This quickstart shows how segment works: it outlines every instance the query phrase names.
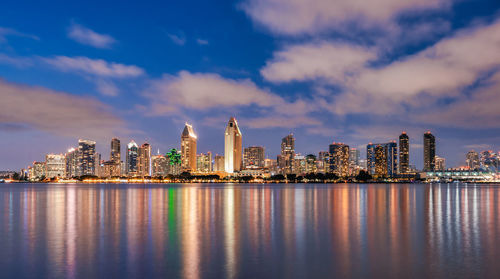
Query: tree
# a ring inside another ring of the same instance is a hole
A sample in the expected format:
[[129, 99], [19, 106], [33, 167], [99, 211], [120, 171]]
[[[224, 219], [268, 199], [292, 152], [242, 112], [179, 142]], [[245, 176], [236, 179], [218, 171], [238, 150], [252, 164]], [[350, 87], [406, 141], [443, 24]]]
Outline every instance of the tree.
[[362, 181], [364, 182], [368, 181], [372, 179], [372, 177], [367, 171], [363, 170], [362, 169], [356, 177], [357, 182], [358, 181]]

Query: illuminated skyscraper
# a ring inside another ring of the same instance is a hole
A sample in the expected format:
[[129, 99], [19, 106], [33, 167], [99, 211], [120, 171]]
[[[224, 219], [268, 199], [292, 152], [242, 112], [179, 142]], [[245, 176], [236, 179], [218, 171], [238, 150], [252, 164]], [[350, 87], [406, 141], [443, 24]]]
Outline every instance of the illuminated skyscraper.
[[424, 146], [423, 154], [424, 152], [424, 165], [423, 170], [426, 171], [434, 171], [435, 169], [435, 159], [436, 153], [435, 138], [431, 133], [432, 132], [428, 131], [424, 134], [423, 138]]
[[181, 135], [181, 166], [183, 171], [193, 172], [196, 171], [196, 163], [197, 141], [197, 137], [193, 130], [192, 126], [186, 123], [183, 131]]
[[116, 138], [113, 138], [111, 142], [111, 149], [110, 156], [110, 160], [119, 164], [121, 160], [121, 147], [120, 140]]
[[225, 163], [225, 172], [232, 173], [240, 171], [242, 167], [242, 135], [235, 118], [231, 117], [226, 128], [225, 133], [225, 153], [224, 157]]
[[150, 144], [144, 142], [138, 150], [138, 156], [137, 171], [139, 176], [151, 176], [151, 148]]
[[340, 177], [349, 176], [349, 146], [345, 144], [341, 143], [335, 143], [335, 142], [329, 145], [330, 163], [330, 168], [329, 172], [334, 173]]
[[46, 165], [46, 177], [49, 178], [60, 177], [64, 177], [65, 171], [65, 159], [64, 155], [60, 154], [47, 154], [45, 163]]
[[397, 173], [397, 156], [398, 158], [397, 149], [397, 144], [394, 140], [393, 142], [378, 144], [373, 144], [371, 143], [367, 145], [367, 166], [368, 172], [372, 175], [394, 177]]
[[435, 156], [435, 171], [444, 171], [446, 168], [446, 162], [445, 158], [439, 157], [440, 156]]
[[212, 167], [212, 153], [210, 152], [208, 152], [205, 154], [202, 153], [197, 155], [197, 172], [204, 173], [212, 172], [213, 168]]
[[96, 165], [100, 163], [96, 159], [96, 153], [95, 149], [96, 143], [95, 141], [85, 140], [80, 139], [79, 142], [78, 152], [79, 158], [79, 163], [78, 167], [80, 176], [87, 175], [92, 175], [90, 176], [96, 175]]
[[264, 163], [265, 155], [264, 147], [258, 146], [252, 146], [244, 149], [243, 158], [243, 162], [244, 168], [248, 169], [253, 168], [262, 168], [264, 167]]
[[316, 173], [317, 171], [317, 165], [316, 156], [312, 154], [308, 154], [305, 158], [306, 162], [306, 173]]
[[79, 175], [78, 172], [79, 160], [78, 149], [72, 148], [68, 150], [68, 151], [65, 155], [65, 165], [66, 163], [65, 172], [65, 176], [66, 178], [70, 178], [75, 177]]
[[399, 172], [402, 173], [407, 173], [409, 170], [409, 137], [406, 132], [402, 132], [402, 133], [399, 137]]
[[214, 159], [214, 163], [213, 170], [216, 172], [224, 172], [225, 170], [225, 163], [224, 156], [220, 155], [215, 155]]
[[137, 175], [138, 168], [137, 164], [138, 154], [138, 146], [133, 140], [127, 145], [126, 162], [126, 167], [125, 165], [126, 172], [128, 176], [133, 176]]
[[168, 162], [167, 158], [163, 155], [154, 155], [151, 160], [152, 162], [152, 176], [166, 176], [168, 173]]
[[281, 153], [279, 157], [278, 158], [278, 165], [282, 174], [290, 174], [294, 173], [293, 166], [294, 168], [295, 150], [295, 140], [293, 136], [293, 134], [288, 135], [282, 139], [281, 146]]
[[476, 151], [472, 150], [468, 152], [466, 156], [466, 163], [469, 169], [471, 170], [475, 170], [479, 169], [480, 166], [479, 155]]

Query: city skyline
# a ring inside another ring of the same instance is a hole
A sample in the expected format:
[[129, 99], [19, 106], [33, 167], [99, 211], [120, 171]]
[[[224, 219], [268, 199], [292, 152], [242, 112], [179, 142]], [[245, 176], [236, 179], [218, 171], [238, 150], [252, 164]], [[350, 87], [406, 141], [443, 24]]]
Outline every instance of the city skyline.
[[193, 124], [201, 141], [196, 148], [218, 154], [224, 154], [224, 146], [220, 144], [220, 130], [230, 114], [237, 118], [248, 145], [265, 146], [268, 154], [276, 155], [281, 152], [279, 142], [285, 134], [294, 133], [297, 148], [303, 154], [315, 154], [333, 141], [345, 143], [359, 150], [365, 156], [367, 142], [395, 141], [403, 129], [412, 137], [410, 144], [413, 151], [409, 164], [420, 166], [423, 162], [423, 144], [416, 136], [430, 129], [438, 139], [436, 155], [446, 158], [446, 166], [465, 165], [464, 154], [472, 150], [500, 150], [500, 136], [498, 103], [500, 52], [500, 3], [491, 0], [465, 1], [446, 0], [432, 1], [409, 1], [403, 5], [387, 5], [339, 6], [334, 9], [317, 9], [323, 5], [309, 5], [304, 1], [289, 3], [278, 1], [274, 7], [266, 1], [245, 0], [238, 2], [224, 1], [216, 6], [198, 0], [192, 3], [156, 3], [153, 10], [149, 4], [130, 4], [117, 11], [114, 5], [99, 3], [100, 14], [74, 4], [32, 3], [30, 11], [14, 3], [6, 3], [0, 13], [0, 142], [9, 148], [0, 153], [0, 170], [17, 170], [34, 160], [43, 160], [44, 154], [61, 152], [59, 147], [71, 148], [78, 139], [91, 139], [97, 143], [95, 149], [101, 154], [108, 154], [109, 138], [121, 138], [123, 147], [132, 139], [166, 151], [177, 145], [179, 132], [186, 122]]

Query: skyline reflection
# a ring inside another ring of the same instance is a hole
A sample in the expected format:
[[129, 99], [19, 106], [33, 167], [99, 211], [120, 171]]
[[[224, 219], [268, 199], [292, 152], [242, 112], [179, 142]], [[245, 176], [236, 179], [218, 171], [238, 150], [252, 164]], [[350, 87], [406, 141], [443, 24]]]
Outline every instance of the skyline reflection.
[[26, 278], [38, 277], [65, 278], [100, 277], [159, 277], [204, 278], [281, 277], [294, 278], [343, 276], [348, 277], [382, 276], [392, 278], [413, 277], [500, 277], [500, 268], [495, 263], [500, 254], [500, 187], [487, 185], [423, 185], [419, 184], [327, 185], [300, 184], [296, 185], [226, 185], [208, 184], [149, 186], [125, 185], [62, 185], [19, 184], [0, 186], [0, 267], [5, 275]]

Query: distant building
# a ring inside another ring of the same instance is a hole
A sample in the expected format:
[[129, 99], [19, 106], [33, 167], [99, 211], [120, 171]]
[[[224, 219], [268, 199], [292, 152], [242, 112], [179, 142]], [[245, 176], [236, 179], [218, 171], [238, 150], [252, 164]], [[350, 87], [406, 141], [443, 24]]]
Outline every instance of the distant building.
[[222, 155], [215, 155], [214, 160], [214, 162], [213, 171], [218, 172], [224, 172], [225, 170], [225, 163], [224, 156]]
[[168, 162], [167, 158], [163, 155], [154, 155], [151, 160], [152, 162], [152, 175], [153, 177], [158, 176], [166, 176], [168, 173]]
[[350, 148], [349, 151], [349, 164], [352, 166], [357, 166], [359, 165], [360, 155], [360, 150], [359, 150], [356, 148]]
[[266, 168], [269, 172], [273, 174], [277, 173], [278, 168], [277, 161], [277, 160], [267, 158], [265, 159], [264, 160], [264, 168]]
[[428, 131], [424, 134], [423, 138], [424, 146], [423, 154], [424, 152], [424, 165], [423, 170], [428, 172], [430, 171], [434, 171], [435, 169], [435, 165], [436, 147], [434, 134], [433, 136], [430, 131]]
[[293, 170], [294, 165], [295, 151], [295, 139], [292, 134], [290, 134], [288, 135], [282, 139], [281, 146], [281, 153], [279, 157], [278, 158], [278, 165], [281, 173], [284, 174], [289, 174], [294, 173], [294, 168]]
[[34, 181], [44, 179], [46, 176], [46, 166], [45, 162], [33, 162], [31, 173], [30, 180]]
[[151, 148], [150, 144], [144, 142], [138, 150], [137, 175], [142, 177], [147, 176], [151, 176]]
[[321, 151], [318, 153], [317, 166], [317, 171], [321, 173], [325, 173], [329, 172], [330, 168], [330, 155], [328, 151]]
[[300, 154], [296, 154], [294, 158], [293, 163], [294, 163], [293, 170], [295, 174], [300, 175], [306, 174], [306, 157]]
[[225, 172], [232, 173], [240, 171], [242, 167], [242, 135], [235, 118], [231, 117], [226, 128], [225, 133], [225, 151], [224, 155], [225, 165]]
[[204, 173], [208, 173], [213, 171], [212, 164], [212, 153], [210, 152], [208, 152], [205, 154], [202, 153], [197, 155], [197, 168], [196, 166], [197, 172]]
[[406, 132], [402, 132], [402, 133], [399, 137], [399, 172], [402, 173], [408, 173], [409, 171], [409, 137]]
[[444, 171], [446, 168], [446, 162], [445, 158], [439, 157], [440, 156], [435, 156], [435, 171]]
[[264, 147], [258, 146], [250, 146], [252, 147], [247, 147], [244, 149], [243, 158], [243, 165], [245, 169], [256, 168], [263, 168], [264, 166], [265, 152]]
[[68, 151], [65, 155], [65, 177], [68, 178], [79, 176], [79, 169], [78, 171], [79, 165], [79, 158], [78, 149], [72, 148], [68, 150]]
[[125, 168], [128, 176], [133, 176], [137, 175], [138, 167], [138, 146], [133, 140], [127, 145], [126, 162]]
[[330, 167], [329, 172], [334, 173], [340, 177], [349, 176], [349, 146], [343, 143], [335, 143], [335, 142], [329, 145], [330, 163]]
[[177, 149], [173, 148], [167, 152], [166, 156], [168, 166], [168, 170], [167, 171], [169, 175], [179, 175], [181, 172], [181, 156], [180, 152]]
[[305, 172], [309, 174], [310, 173], [317, 173], [317, 163], [316, 156], [312, 154], [308, 154], [305, 158], [305, 164], [306, 164], [305, 168]]
[[80, 139], [79, 142], [78, 151], [79, 159], [79, 163], [78, 167], [80, 176], [87, 175], [93, 176], [96, 175], [96, 167], [99, 162], [96, 158], [96, 142], [89, 140], [84, 140]]
[[190, 124], [186, 123], [183, 131], [181, 135], [181, 163], [182, 171], [192, 172], [196, 171], [196, 163], [197, 141], [197, 136], [194, 132], [193, 128]]
[[480, 165], [481, 169], [488, 171], [494, 172], [498, 171], [500, 164], [499, 155], [494, 152], [490, 150], [488, 151], [482, 151], [480, 155]]
[[60, 154], [48, 154], [47, 153], [45, 162], [46, 166], [46, 178], [64, 177], [66, 165], [65, 163], [65, 159], [64, 155]]
[[468, 152], [466, 156], [466, 161], [467, 167], [471, 170], [475, 170], [479, 169], [480, 166], [479, 155], [476, 151], [472, 150]]
[[382, 177], [391, 177], [396, 176], [398, 167], [397, 160], [398, 155], [397, 150], [397, 144], [393, 141], [394, 142], [373, 144], [371, 143], [367, 145], [367, 169], [370, 174]]
[[111, 142], [110, 161], [113, 161], [119, 164], [121, 160], [121, 147], [120, 140], [116, 138], [112, 138]]

